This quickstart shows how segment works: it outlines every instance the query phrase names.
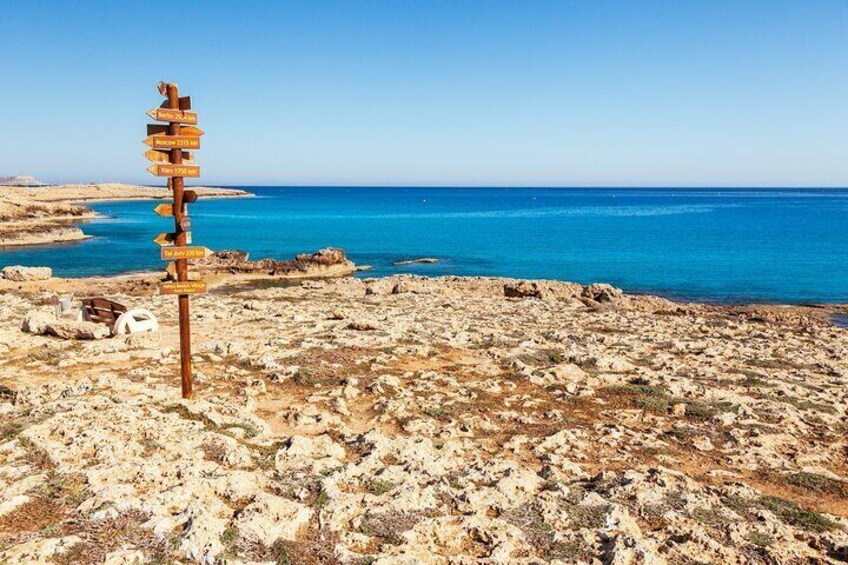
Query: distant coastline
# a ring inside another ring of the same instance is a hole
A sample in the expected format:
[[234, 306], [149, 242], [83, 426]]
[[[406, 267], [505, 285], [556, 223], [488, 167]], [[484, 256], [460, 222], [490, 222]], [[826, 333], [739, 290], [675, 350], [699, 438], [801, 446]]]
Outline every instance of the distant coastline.
[[[167, 188], [113, 183], [99, 184], [78, 184], [23, 186], [3, 186], [0, 193], [0, 247], [18, 247], [78, 241], [89, 238], [76, 223], [99, 218], [98, 214], [82, 203], [133, 200], [159, 200], [171, 197]], [[201, 196], [207, 198], [230, 198], [252, 196], [249, 192], [240, 189], [201, 187], [190, 187]]]

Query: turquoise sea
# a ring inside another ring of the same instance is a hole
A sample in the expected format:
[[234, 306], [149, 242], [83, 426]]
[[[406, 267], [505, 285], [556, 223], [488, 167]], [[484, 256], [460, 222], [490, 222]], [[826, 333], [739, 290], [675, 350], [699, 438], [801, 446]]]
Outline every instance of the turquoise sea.
[[[361, 276], [381, 276], [402, 272], [430, 275], [490, 275], [611, 283], [630, 291], [720, 302], [848, 302], [848, 190], [770, 189], [619, 189], [335, 187], [333, 187], [241, 187], [256, 193], [255, 198], [198, 201], [191, 209], [194, 244], [217, 249], [244, 249], [254, 257], [288, 258], [298, 253], [328, 246], [343, 247], [355, 262], [375, 267]], [[84, 242], [36, 248], [0, 249], [0, 264], [50, 265], [58, 276], [106, 274], [163, 267], [152, 239], [161, 231], [169, 231], [169, 221], [153, 215], [153, 202], [98, 202], [91, 207], [108, 217], [82, 226], [93, 238]], [[438, 264], [394, 266], [395, 261], [427, 256], [441, 259]]]

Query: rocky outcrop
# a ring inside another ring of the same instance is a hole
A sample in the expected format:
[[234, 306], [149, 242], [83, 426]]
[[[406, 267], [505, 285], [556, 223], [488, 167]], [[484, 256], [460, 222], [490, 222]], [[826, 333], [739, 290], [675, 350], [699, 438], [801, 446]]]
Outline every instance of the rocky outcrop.
[[0, 186], [42, 186], [46, 183], [44, 183], [31, 176], [23, 175], [19, 175], [17, 176], [4, 176], [0, 177]]
[[236, 250], [216, 252], [205, 259], [193, 262], [193, 269], [198, 272], [204, 272], [257, 275], [275, 278], [290, 278], [294, 279], [332, 277], [349, 275], [356, 271], [356, 265], [347, 258], [344, 250], [336, 248], [326, 248], [313, 253], [298, 254], [293, 260], [284, 261], [272, 259], [250, 260], [248, 253]]
[[517, 280], [506, 282], [503, 286], [503, 295], [508, 298], [528, 298], [561, 300], [565, 299], [572, 300], [576, 299], [588, 305], [615, 301], [623, 296], [623, 291], [610, 285], [597, 283], [585, 286], [576, 285], [572, 283], [564, 283], [553, 281], [533, 281]]
[[418, 264], [434, 264], [440, 261], [438, 258], [430, 257], [425, 257], [421, 258], [413, 259], [406, 260], [396, 261], [392, 264], [395, 266], [404, 266]]
[[22, 322], [21, 329], [25, 332], [48, 336], [52, 336], [68, 340], [94, 340], [110, 336], [110, 330], [106, 325], [85, 321], [78, 321], [58, 319], [48, 314], [36, 311], [27, 315]]
[[7, 266], [3, 268], [2, 272], [3, 278], [12, 281], [37, 281], [50, 279], [52, 276], [52, 269], [48, 267]]
[[601, 303], [606, 302], [611, 302], [622, 297], [623, 295], [623, 291], [608, 284], [603, 284], [595, 283], [585, 287], [580, 295], [584, 298], [587, 298], [593, 301]]
[[544, 293], [537, 282], [521, 281], [505, 283], [503, 288], [504, 296], [510, 298], [542, 298]]

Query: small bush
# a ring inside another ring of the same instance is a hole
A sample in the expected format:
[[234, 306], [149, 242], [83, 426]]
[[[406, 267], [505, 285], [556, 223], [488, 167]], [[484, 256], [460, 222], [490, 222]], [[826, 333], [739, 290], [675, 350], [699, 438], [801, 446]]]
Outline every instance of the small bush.
[[747, 541], [752, 544], [756, 546], [764, 548], [765, 547], [771, 546], [774, 542], [773, 538], [769, 535], [757, 532], [751, 532], [747, 537]]
[[708, 420], [723, 412], [730, 412], [735, 410], [735, 405], [729, 402], [712, 402], [686, 401], [686, 410], [685, 414], [687, 418], [703, 421]]
[[844, 498], [848, 498], [848, 485], [841, 481], [835, 480], [825, 476], [807, 472], [798, 472], [788, 476], [787, 481], [789, 484], [815, 492], [820, 493], [830, 493]]
[[761, 498], [760, 502], [762, 506], [772, 512], [782, 520], [787, 523], [808, 530], [818, 532], [824, 532], [836, 529], [839, 526], [824, 516], [815, 512], [804, 510], [792, 502], [777, 497], [770, 496]]
[[568, 508], [567, 512], [569, 517], [570, 522], [575, 528], [582, 529], [595, 529], [600, 528], [605, 524], [606, 517], [610, 510], [610, 505], [591, 505], [587, 506], [581, 505], [576, 505]]
[[366, 490], [370, 493], [376, 495], [381, 495], [391, 491], [397, 486], [392, 482], [380, 479], [371, 479], [366, 486]]
[[636, 396], [635, 404], [639, 407], [647, 411], [658, 413], [666, 413], [669, 405], [669, 400], [666, 396], [644, 395]]

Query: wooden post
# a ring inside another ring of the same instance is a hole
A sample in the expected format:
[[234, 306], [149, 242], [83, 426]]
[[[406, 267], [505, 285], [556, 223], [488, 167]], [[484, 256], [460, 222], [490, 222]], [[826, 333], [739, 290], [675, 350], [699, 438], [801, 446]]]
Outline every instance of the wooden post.
[[[181, 383], [182, 397], [187, 399], [192, 397], [191, 337], [190, 330], [189, 295], [182, 294], [178, 295], [179, 318], [180, 348]], [[186, 233], [182, 227], [182, 221], [185, 216], [186, 208], [183, 200], [184, 190], [183, 177], [170, 177], [169, 184], [173, 193], [173, 211], [176, 237], [175, 246], [184, 248], [187, 244]], [[166, 88], [169, 109], [179, 110], [179, 96], [177, 84], [168, 84]], [[188, 281], [188, 268], [187, 259], [176, 260], [177, 282], [184, 282]], [[182, 164], [182, 151], [179, 147], [170, 150], [170, 163], [177, 165]], [[169, 127], [169, 135], [180, 135], [180, 123], [170, 122]]]

